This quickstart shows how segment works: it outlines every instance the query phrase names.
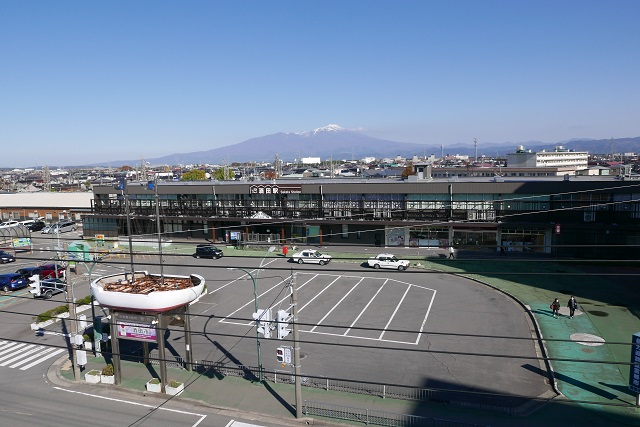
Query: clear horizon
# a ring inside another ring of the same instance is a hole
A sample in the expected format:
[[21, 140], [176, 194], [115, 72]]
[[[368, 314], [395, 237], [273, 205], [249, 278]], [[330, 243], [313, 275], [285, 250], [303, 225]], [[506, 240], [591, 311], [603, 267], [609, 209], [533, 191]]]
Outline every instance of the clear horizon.
[[280, 132], [306, 132], [332, 123], [371, 136], [394, 141], [445, 146], [495, 144], [537, 141], [551, 144], [578, 138], [604, 139], [640, 136], [637, 101], [640, 97], [640, 86], [637, 79], [640, 2], [629, 0], [508, 1], [504, 0], [392, 1], [366, 0], [337, 1], [219, 2], [198, 1], [178, 3], [163, 0], [129, 3], [41, 2], [5, 2], [0, 5], [0, 33], [3, 37], [2, 100], [0, 107], [0, 135], [5, 155], [0, 167], [63, 166], [161, 156], [213, 149]]

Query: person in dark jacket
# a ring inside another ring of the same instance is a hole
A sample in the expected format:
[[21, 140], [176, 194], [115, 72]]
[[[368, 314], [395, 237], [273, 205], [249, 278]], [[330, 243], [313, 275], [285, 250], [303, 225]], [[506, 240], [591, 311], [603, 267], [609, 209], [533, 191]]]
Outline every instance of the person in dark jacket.
[[559, 314], [560, 304], [558, 298], [554, 298], [556, 299], [551, 303], [550, 309], [551, 307], [553, 315], [554, 318], [558, 318]]
[[570, 314], [569, 317], [570, 319], [574, 317], [575, 310], [578, 308], [578, 304], [574, 297], [575, 296], [571, 296], [568, 302], [567, 306], [569, 309]]

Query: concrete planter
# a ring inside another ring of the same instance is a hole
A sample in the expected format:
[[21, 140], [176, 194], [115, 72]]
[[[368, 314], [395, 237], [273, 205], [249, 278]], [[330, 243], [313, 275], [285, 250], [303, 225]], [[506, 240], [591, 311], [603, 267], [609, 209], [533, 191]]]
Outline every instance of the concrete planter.
[[100, 375], [100, 381], [105, 384], [115, 384], [115, 376], [111, 375]]
[[152, 379], [146, 383], [146, 390], [150, 392], [159, 393], [161, 392], [161, 386], [160, 382], [156, 379]]
[[165, 386], [166, 394], [172, 395], [176, 395], [180, 393], [184, 390], [184, 384], [182, 383], [171, 381], [170, 383]]
[[85, 381], [89, 383], [96, 384], [101, 382], [101, 375], [100, 371], [96, 370], [88, 371], [85, 375]]

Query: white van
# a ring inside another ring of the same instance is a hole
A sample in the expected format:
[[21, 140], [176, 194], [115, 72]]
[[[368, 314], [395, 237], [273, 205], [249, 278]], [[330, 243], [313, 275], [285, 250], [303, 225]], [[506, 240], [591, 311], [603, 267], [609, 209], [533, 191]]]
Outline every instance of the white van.
[[36, 221], [32, 219], [29, 220], [21, 221], [20, 224], [27, 228], [32, 225], [35, 224]]
[[20, 222], [13, 220], [7, 220], [7, 221], [0, 223], [0, 228], [11, 227], [16, 226], [20, 224]]
[[61, 221], [51, 226], [50, 230], [49, 231], [50, 234], [56, 234], [74, 231], [76, 230], [76, 223], [72, 221], [64, 220], [66, 221]]

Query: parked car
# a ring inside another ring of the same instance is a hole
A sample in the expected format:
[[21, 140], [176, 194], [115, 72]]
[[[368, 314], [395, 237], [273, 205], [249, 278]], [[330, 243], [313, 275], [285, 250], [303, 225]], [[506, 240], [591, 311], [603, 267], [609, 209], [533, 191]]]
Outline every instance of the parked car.
[[74, 231], [76, 230], [76, 223], [73, 221], [60, 221], [52, 226], [49, 231], [50, 234], [56, 234]]
[[27, 228], [35, 222], [35, 220], [32, 219], [28, 220], [20, 221], [19, 224]]
[[40, 230], [42, 234], [49, 234], [54, 226], [57, 224], [55, 223], [51, 224], [48, 224]]
[[20, 222], [13, 220], [8, 220], [0, 223], [0, 228], [10, 227], [19, 225], [20, 223]]
[[34, 298], [39, 298], [50, 299], [53, 295], [64, 292], [66, 291], [67, 285], [62, 279], [52, 279], [38, 280], [31, 284], [32, 290], [31, 288], [29, 292], [33, 295]]
[[28, 230], [30, 230], [32, 232], [36, 231], [40, 231], [46, 227], [47, 225], [44, 221], [40, 220], [37, 220], [35, 221], [29, 225], [27, 225]]
[[5, 292], [20, 289], [29, 286], [30, 282], [29, 280], [24, 278], [22, 275], [15, 273], [8, 273], [6, 274], [0, 274], [0, 288]]
[[384, 253], [378, 255], [374, 257], [369, 258], [367, 261], [368, 266], [377, 269], [382, 268], [402, 270], [406, 270], [409, 266], [410, 262], [406, 260], [401, 260], [392, 254]]
[[332, 259], [330, 255], [320, 253], [318, 250], [308, 249], [294, 254], [291, 258], [294, 262], [301, 264], [306, 263], [315, 263], [320, 265], [324, 265], [329, 263]]
[[204, 244], [196, 245], [196, 250], [192, 257], [199, 258], [207, 258], [214, 259], [212, 258], [218, 259], [224, 256], [223, 251], [215, 246], [211, 245]]
[[15, 256], [5, 251], [1, 250], [0, 251], [0, 262], [4, 264], [4, 263], [13, 262], [15, 261]]
[[56, 278], [56, 268], [57, 270], [57, 277], [65, 277], [66, 267], [61, 264], [50, 263], [49, 263], [38, 266], [34, 267], [25, 267], [20, 269], [15, 272], [21, 275], [27, 279], [37, 274], [41, 280], [46, 279], [52, 278]]

